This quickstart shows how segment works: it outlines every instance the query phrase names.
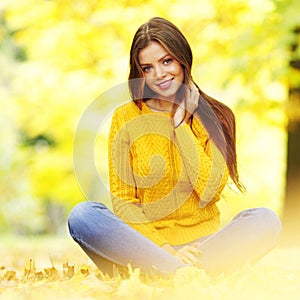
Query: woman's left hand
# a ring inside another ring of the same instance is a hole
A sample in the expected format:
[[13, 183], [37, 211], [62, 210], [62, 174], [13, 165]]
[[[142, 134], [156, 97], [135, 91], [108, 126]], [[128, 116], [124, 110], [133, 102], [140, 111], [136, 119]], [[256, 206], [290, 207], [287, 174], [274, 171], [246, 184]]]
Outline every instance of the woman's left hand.
[[199, 99], [199, 93], [198, 89], [194, 83], [192, 82], [191, 86], [188, 90], [186, 99], [179, 105], [174, 115], [174, 124], [175, 128], [179, 126], [180, 124], [187, 123], [189, 119], [194, 112], [198, 105]]
[[174, 256], [178, 258], [182, 262], [190, 266], [201, 267], [200, 263], [199, 258], [202, 254], [202, 253], [198, 248], [199, 244], [197, 243], [195, 243], [195, 244], [187, 246], [185, 246], [177, 251], [175, 255]]

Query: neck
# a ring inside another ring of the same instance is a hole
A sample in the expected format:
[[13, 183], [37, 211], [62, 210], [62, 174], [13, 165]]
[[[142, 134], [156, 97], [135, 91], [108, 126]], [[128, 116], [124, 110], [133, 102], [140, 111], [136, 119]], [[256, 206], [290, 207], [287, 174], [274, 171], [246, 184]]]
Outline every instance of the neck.
[[148, 107], [159, 111], [170, 112], [172, 111], [174, 103], [170, 101], [161, 99], [151, 99], [147, 101], [147, 103]]

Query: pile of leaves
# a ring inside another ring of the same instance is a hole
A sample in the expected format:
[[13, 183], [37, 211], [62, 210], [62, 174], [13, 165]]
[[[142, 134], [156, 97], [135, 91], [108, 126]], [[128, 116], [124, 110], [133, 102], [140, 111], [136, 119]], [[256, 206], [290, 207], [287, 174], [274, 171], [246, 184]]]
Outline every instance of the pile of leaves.
[[[287, 294], [289, 300], [298, 299], [300, 290], [300, 267], [297, 259], [300, 249], [291, 249], [277, 252], [255, 266], [248, 266], [227, 276], [223, 274], [215, 277], [210, 277], [202, 270], [191, 267], [178, 270], [174, 276], [168, 279], [156, 277], [156, 278], [143, 276], [138, 269], [128, 268], [128, 275], [124, 276], [117, 271], [112, 277], [105, 275], [92, 265], [72, 265], [68, 261], [59, 266], [53, 264], [46, 268], [37, 269], [33, 260], [29, 259], [22, 270], [8, 269], [4, 266], [0, 267], [0, 299], [4, 300], [70, 299], [74, 300], [79, 299], [121, 299], [153, 300], [160, 299], [186, 299], [223, 299], [252, 299], [264, 299], [279, 300], [285, 299]], [[287, 263], [295, 261], [291, 264]]]

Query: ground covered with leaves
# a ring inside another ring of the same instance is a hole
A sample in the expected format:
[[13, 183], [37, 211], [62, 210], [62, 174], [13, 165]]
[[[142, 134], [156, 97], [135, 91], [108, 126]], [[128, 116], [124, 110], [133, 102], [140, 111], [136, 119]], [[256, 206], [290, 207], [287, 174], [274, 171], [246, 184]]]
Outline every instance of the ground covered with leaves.
[[140, 300], [155, 299], [186, 299], [237, 299], [242, 300], [251, 299], [286, 299], [293, 300], [299, 299], [300, 291], [300, 247], [279, 247], [270, 253], [254, 266], [248, 266], [230, 275], [220, 275], [216, 277], [210, 277], [201, 270], [194, 268], [180, 269], [171, 279], [155, 278], [146, 278], [140, 275], [139, 270], [131, 270], [129, 275], [126, 279], [117, 273], [112, 277], [104, 276], [72, 241], [67, 237], [38, 237], [31, 238], [1, 237], [0, 242], [0, 300], [6, 300], [15, 299], [19, 300], [62, 299], [83, 299], [87, 300], [94, 299], [135, 299]]

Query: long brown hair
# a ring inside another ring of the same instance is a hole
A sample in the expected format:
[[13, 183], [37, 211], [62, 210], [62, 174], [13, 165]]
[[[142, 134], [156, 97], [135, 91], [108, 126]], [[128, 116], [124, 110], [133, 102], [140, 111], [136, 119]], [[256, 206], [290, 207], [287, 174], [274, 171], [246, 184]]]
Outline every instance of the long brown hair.
[[[141, 110], [142, 102], [149, 98], [151, 92], [145, 83], [142, 69], [139, 63], [139, 52], [147, 46], [150, 42], [155, 41], [161, 44], [175, 59], [181, 63], [184, 73], [184, 79], [183, 86], [190, 86], [190, 82], [194, 82], [199, 91], [199, 104], [194, 114], [199, 117], [209, 136], [217, 146], [226, 161], [230, 176], [240, 191], [244, 190], [243, 186], [240, 182], [237, 167], [235, 119], [234, 115], [231, 109], [224, 104], [204, 93], [193, 80], [191, 74], [191, 70], [193, 57], [191, 49], [187, 40], [178, 28], [168, 20], [158, 17], [154, 17], [144, 24], [140, 26], [134, 36], [130, 52], [130, 62], [129, 85], [130, 92], [133, 100]], [[180, 96], [184, 98], [185, 94], [185, 89], [179, 89]]]

